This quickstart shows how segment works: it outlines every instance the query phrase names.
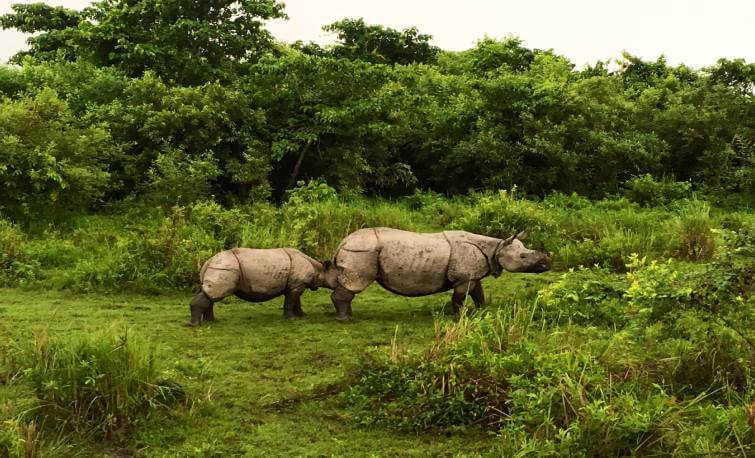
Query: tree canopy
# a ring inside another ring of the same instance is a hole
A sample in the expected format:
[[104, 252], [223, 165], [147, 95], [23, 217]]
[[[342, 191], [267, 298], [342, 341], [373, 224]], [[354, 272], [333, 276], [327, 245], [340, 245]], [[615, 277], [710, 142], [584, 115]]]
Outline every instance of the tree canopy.
[[[334, 46], [274, 43], [263, 21], [283, 16], [283, 6], [273, 1], [105, 0], [79, 12], [42, 4], [14, 5], [14, 13], [0, 17], [1, 26], [32, 33], [30, 50], [13, 58], [21, 67], [0, 67], [0, 109], [42, 130], [25, 129], [25, 123], [7, 123], [0, 138], [13, 154], [0, 155], [0, 169], [20, 192], [4, 196], [6, 211], [30, 208], [32, 189], [48, 200], [60, 199], [60, 189], [80, 194], [82, 206], [131, 197], [148, 198], [169, 205], [214, 197], [223, 202], [246, 202], [282, 198], [297, 181], [318, 178], [343, 191], [400, 196], [421, 187], [449, 194], [516, 186], [528, 195], [543, 196], [555, 191], [598, 197], [618, 192], [631, 177], [650, 175], [690, 181], [696, 189], [752, 201], [755, 190], [755, 141], [754, 64], [724, 58], [704, 69], [669, 65], [663, 57], [650, 62], [626, 53], [611, 66], [601, 62], [581, 70], [552, 50], [528, 49], [519, 38], [482, 38], [474, 48], [460, 52], [443, 51], [431, 45], [431, 38], [413, 28], [401, 31], [348, 18], [325, 27], [338, 35]], [[40, 111], [40, 100], [47, 100], [55, 110]]]
[[175, 84], [200, 84], [208, 81], [227, 80], [237, 73], [239, 67], [253, 62], [262, 55], [272, 50], [272, 36], [262, 27], [265, 20], [284, 17], [282, 5], [273, 0], [211, 0], [198, 2], [194, 0], [100, 0], [80, 12], [58, 7], [51, 7], [41, 3], [12, 5], [14, 12], [0, 17], [2, 28], [14, 28], [29, 33], [40, 33], [29, 38], [30, 50], [18, 54], [11, 60], [18, 62], [27, 55], [46, 61], [62, 59], [71, 60], [84, 59], [98, 66], [112, 66], [132, 77], [138, 77], [148, 70]]

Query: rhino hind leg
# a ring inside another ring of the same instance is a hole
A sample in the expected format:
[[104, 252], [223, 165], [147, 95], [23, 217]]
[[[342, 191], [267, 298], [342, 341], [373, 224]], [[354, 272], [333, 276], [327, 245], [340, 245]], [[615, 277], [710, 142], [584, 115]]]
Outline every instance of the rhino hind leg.
[[300, 318], [305, 316], [306, 315], [303, 311], [301, 303], [301, 296], [299, 296], [296, 300], [295, 304], [294, 305], [294, 310], [293, 310], [296, 317]]
[[331, 296], [332, 301], [336, 310], [336, 319], [340, 321], [350, 321], [352, 317], [352, 311], [351, 302], [356, 294], [354, 293], [339, 285], [339, 286], [335, 288]]
[[203, 321], [216, 321], [216, 319], [214, 313], [214, 302], [211, 302], [207, 309], [204, 313], [203, 317]]
[[190, 311], [191, 317], [189, 325], [196, 326], [200, 325], [203, 321], [207, 319], [208, 313], [214, 321], [213, 302], [203, 291], [198, 292], [190, 302]]

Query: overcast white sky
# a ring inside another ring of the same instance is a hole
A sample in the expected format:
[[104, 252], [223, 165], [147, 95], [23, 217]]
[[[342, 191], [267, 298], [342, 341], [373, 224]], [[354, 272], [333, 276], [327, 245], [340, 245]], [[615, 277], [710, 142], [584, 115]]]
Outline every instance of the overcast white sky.
[[[277, 38], [283, 41], [312, 40], [322, 43], [330, 43], [331, 37], [320, 29], [324, 25], [346, 17], [363, 17], [369, 23], [375, 23], [401, 29], [415, 25], [421, 32], [433, 35], [435, 45], [451, 50], [469, 49], [484, 35], [498, 38], [515, 35], [523, 39], [526, 47], [551, 49], [570, 58], [577, 65], [619, 57], [622, 49], [646, 59], [654, 59], [663, 53], [672, 64], [684, 63], [693, 67], [712, 65], [719, 57], [744, 58], [749, 62], [755, 61], [755, 0], [462, 0], [288, 0], [285, 7], [290, 20], [271, 22], [268, 27]], [[0, 31], [0, 61], [4, 61], [24, 46], [24, 36], [14, 31]], [[48, 4], [80, 9], [88, 4], [89, 0], [45, 0]], [[8, 12], [12, 3], [32, 3], [25, 0], [0, 0], [0, 14]]]

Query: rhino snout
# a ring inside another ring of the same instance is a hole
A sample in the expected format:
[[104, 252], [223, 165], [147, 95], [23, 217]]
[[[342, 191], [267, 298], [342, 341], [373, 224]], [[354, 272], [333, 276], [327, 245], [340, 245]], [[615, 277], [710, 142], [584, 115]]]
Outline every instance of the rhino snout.
[[550, 270], [552, 264], [550, 256], [546, 255], [545, 255], [541, 261], [536, 265], [536, 272], [539, 273], [544, 272]]

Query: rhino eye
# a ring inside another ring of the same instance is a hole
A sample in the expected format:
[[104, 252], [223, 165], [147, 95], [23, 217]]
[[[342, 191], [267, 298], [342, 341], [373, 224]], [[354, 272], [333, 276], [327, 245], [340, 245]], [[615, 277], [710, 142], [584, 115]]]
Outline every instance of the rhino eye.
[[520, 258], [522, 259], [526, 258], [526, 254], [520, 254]]

